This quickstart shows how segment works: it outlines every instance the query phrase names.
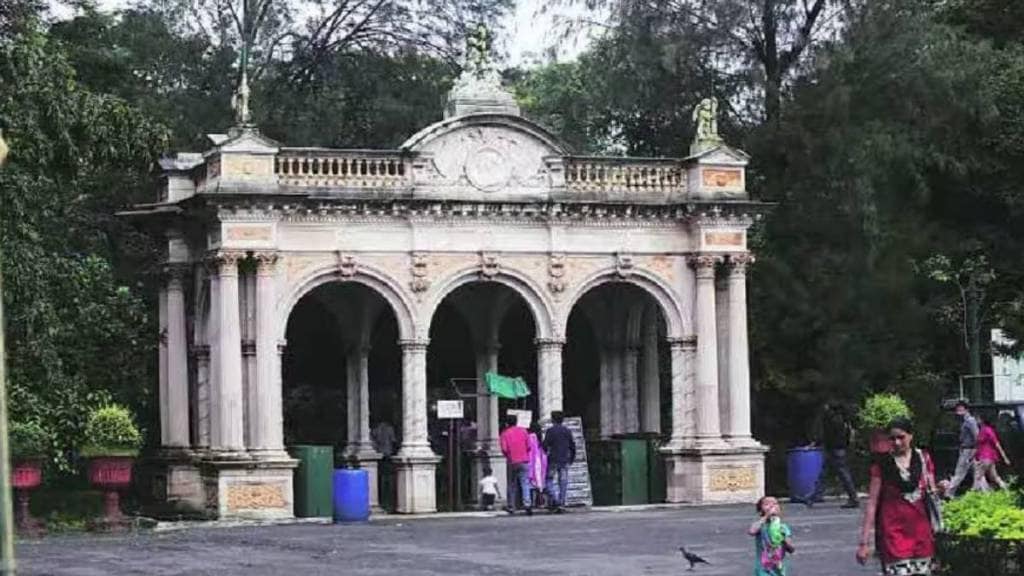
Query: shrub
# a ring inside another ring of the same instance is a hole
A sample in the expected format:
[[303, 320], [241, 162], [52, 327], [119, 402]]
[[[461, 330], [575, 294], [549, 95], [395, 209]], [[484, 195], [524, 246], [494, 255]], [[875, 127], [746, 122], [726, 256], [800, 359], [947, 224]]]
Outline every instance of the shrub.
[[109, 405], [95, 410], [91, 413], [86, 426], [86, 437], [89, 443], [81, 452], [86, 456], [136, 456], [143, 440], [130, 412], [124, 407], [117, 405]]
[[20, 460], [44, 458], [49, 451], [50, 437], [39, 423], [32, 421], [26, 422], [12, 422], [8, 428], [11, 456], [11, 460]]
[[880, 393], [869, 397], [859, 412], [858, 417], [861, 424], [865, 429], [885, 428], [895, 417], [912, 417], [911, 412], [905, 401], [898, 395], [890, 393]]
[[1020, 494], [1007, 490], [987, 492], [973, 491], [948, 503], [944, 506], [943, 515], [946, 531], [957, 536], [978, 536], [997, 539], [1024, 539], [1024, 511], [1019, 504]]

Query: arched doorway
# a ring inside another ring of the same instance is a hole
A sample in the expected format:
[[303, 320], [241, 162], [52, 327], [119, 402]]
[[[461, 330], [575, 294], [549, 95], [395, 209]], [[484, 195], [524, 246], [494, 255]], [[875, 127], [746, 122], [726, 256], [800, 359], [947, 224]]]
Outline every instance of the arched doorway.
[[286, 346], [282, 359], [282, 389], [285, 439], [287, 444], [319, 444], [333, 446], [336, 462], [354, 459], [371, 474], [371, 504], [391, 509], [395, 502], [391, 459], [401, 442], [402, 394], [401, 354], [396, 316], [387, 301], [373, 289], [357, 282], [332, 281], [318, 286], [301, 297], [289, 315], [286, 330]]
[[671, 426], [671, 375], [665, 316], [657, 300], [643, 288], [627, 282], [609, 281], [590, 288], [574, 304], [568, 317], [563, 368], [564, 407], [566, 414], [581, 416], [587, 443], [595, 504], [627, 504], [664, 501], [664, 467], [657, 451]]
[[[536, 336], [539, 330], [528, 302], [516, 290], [500, 283], [480, 281], [463, 284], [450, 292], [440, 302], [432, 315], [427, 360], [428, 395], [428, 423], [432, 449], [443, 458], [438, 477], [438, 508], [464, 507], [476, 498], [475, 483], [484, 468], [491, 467], [501, 483], [501, 493], [505, 494], [505, 465], [497, 438], [508, 409], [530, 410], [537, 417], [538, 404]], [[487, 394], [484, 376], [489, 371], [523, 378], [531, 389], [531, 395], [521, 400], [499, 399]], [[436, 400], [461, 399], [465, 408], [463, 419], [455, 422], [436, 418]], [[449, 441], [457, 448], [451, 452]]]

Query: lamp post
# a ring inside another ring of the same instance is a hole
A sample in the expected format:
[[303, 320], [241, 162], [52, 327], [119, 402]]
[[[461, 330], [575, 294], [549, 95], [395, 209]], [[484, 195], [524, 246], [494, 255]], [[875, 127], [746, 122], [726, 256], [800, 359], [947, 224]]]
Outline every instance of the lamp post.
[[[13, 519], [10, 480], [10, 466], [7, 424], [5, 351], [2, 287], [2, 254], [0, 254], [0, 575], [14, 575], [16, 571], [14, 550]], [[0, 169], [4, 165], [8, 152], [8, 148], [0, 129]]]

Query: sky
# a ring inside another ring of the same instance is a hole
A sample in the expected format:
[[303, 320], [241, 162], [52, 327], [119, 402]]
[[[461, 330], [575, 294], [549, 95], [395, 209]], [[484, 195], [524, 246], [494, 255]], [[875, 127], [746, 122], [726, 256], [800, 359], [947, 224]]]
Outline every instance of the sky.
[[[505, 22], [505, 38], [499, 38], [500, 49], [508, 56], [507, 64], [515, 66], [527, 66], [543, 61], [544, 52], [554, 44], [560, 30], [556, 25], [556, 18], [571, 18], [581, 13], [581, 7], [559, 7], [557, 13], [540, 13], [540, 8], [551, 3], [547, 0], [517, 0], [517, 7]], [[558, 61], [571, 60], [585, 49], [589, 41], [586, 33], [575, 34], [573, 39], [562, 42], [556, 54]], [[114, 9], [129, 6], [131, 0], [95, 0], [100, 9]], [[50, 0], [53, 14], [63, 17], [71, 14], [70, 10], [54, 1]]]

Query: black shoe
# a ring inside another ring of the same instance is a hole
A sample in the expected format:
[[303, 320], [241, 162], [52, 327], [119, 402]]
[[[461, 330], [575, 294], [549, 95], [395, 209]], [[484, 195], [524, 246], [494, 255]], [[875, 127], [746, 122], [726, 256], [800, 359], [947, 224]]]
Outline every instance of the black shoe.
[[854, 509], [859, 508], [859, 502], [855, 499], [851, 499], [841, 505], [841, 508], [846, 509]]
[[532, 516], [533, 514], [533, 509], [531, 508], [526, 508], [526, 515], [528, 516]]
[[553, 511], [557, 514], [563, 514], [566, 512], [565, 508], [561, 507], [556, 507]]
[[513, 515], [515, 514], [515, 510], [513, 508], [506, 506], [504, 509], [504, 511], [511, 515]]

